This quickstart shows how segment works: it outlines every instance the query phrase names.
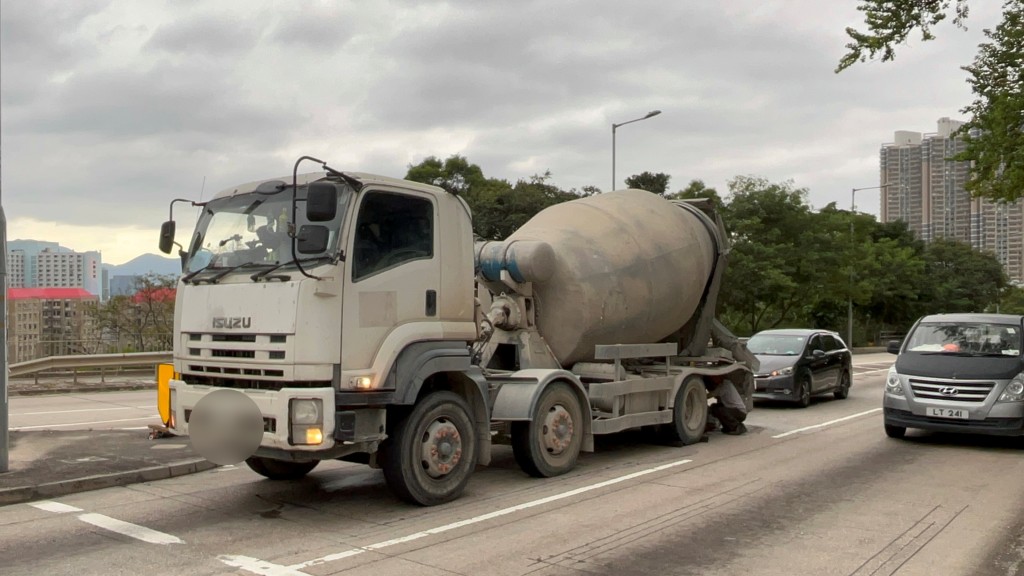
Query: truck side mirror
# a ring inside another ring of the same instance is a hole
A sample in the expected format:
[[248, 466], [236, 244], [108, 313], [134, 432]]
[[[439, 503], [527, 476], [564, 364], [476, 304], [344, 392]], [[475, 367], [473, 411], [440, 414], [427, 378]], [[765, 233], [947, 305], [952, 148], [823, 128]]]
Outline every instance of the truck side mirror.
[[324, 252], [327, 248], [329, 237], [329, 231], [326, 226], [318, 225], [302, 225], [297, 236], [297, 252], [303, 254], [316, 254]]
[[309, 183], [307, 194], [306, 209], [306, 217], [309, 222], [321, 222], [333, 220], [336, 216], [338, 203], [338, 193], [337, 188], [333, 183], [324, 181]]
[[172, 219], [163, 223], [160, 230], [159, 249], [166, 254], [170, 254], [174, 244], [175, 230], [176, 225]]
[[899, 340], [890, 340], [887, 344], [887, 352], [898, 355], [900, 353], [901, 343], [903, 343]]

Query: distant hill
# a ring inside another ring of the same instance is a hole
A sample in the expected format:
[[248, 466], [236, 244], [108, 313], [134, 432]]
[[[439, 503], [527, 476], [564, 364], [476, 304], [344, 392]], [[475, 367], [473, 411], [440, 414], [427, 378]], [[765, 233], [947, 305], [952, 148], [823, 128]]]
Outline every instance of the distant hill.
[[139, 276], [151, 273], [159, 275], [176, 276], [180, 275], [181, 269], [181, 262], [179, 258], [170, 258], [154, 254], [144, 254], [120, 265], [103, 264], [110, 277], [121, 275], [130, 276]]

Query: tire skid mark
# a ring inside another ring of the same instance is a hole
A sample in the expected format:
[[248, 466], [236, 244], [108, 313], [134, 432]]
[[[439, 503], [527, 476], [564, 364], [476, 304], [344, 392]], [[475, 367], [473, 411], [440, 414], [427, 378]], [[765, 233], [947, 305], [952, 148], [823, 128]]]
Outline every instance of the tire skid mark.
[[712, 511], [720, 510], [737, 504], [743, 499], [754, 495], [768, 488], [761, 478], [756, 478], [733, 487], [706, 496], [698, 500], [645, 521], [634, 524], [610, 534], [548, 557], [535, 559], [535, 567], [524, 574], [529, 574], [554, 566], [579, 570], [581, 565], [600, 555], [607, 554], [665, 529], [678, 526]]
[[934, 507], [868, 559], [848, 576], [873, 576], [877, 575], [890, 576], [897, 572], [941, 533], [969, 507], [965, 506], [955, 511], [939, 506]]

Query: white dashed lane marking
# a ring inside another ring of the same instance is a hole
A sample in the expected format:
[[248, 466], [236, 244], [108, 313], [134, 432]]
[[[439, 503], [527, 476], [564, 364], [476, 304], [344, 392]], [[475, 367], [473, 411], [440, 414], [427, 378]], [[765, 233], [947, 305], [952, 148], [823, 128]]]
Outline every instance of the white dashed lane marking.
[[[93, 513], [85, 513], [76, 517], [81, 521], [112, 532], [151, 544], [167, 545], [172, 544], [184, 544], [183, 540], [175, 536], [161, 532], [139, 525], [119, 520], [105, 515]], [[31, 506], [44, 511], [61, 514], [83, 512], [80, 508], [53, 501], [42, 501], [28, 504]]]

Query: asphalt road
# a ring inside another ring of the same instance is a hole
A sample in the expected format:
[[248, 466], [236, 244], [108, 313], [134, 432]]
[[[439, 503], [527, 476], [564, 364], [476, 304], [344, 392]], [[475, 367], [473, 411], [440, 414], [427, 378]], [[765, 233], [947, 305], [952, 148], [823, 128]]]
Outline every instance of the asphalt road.
[[775, 405], [759, 406], [748, 419], [749, 434], [737, 437], [713, 434], [709, 442], [681, 449], [647, 444], [628, 434], [600, 440], [597, 453], [583, 455], [575, 472], [555, 479], [532, 480], [517, 469], [508, 446], [497, 447], [494, 465], [478, 471], [463, 498], [449, 505], [424, 509], [399, 503], [388, 492], [379, 471], [343, 463], [324, 463], [305, 480], [294, 483], [267, 482], [244, 468], [229, 467], [189, 476], [0, 508], [0, 571], [4, 574], [218, 574], [557, 575], [561, 574], [840, 575], [1024, 575], [1024, 450], [1018, 443], [996, 439], [910, 433], [904, 442], [884, 437], [879, 407], [884, 373], [893, 356], [859, 357], [849, 400], [820, 399], [807, 410]]
[[149, 424], [161, 424], [156, 411], [156, 397], [153, 389], [142, 391], [83, 393], [10, 397], [9, 419], [11, 430], [40, 430], [44, 429], [61, 430], [104, 429], [146, 429]]

